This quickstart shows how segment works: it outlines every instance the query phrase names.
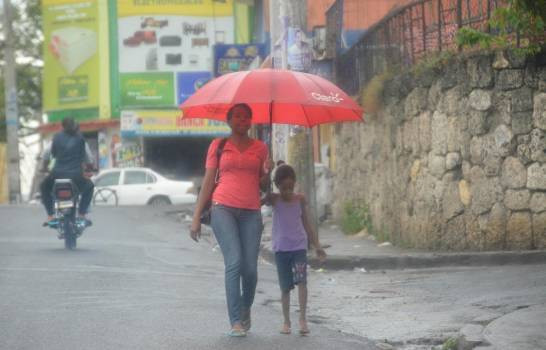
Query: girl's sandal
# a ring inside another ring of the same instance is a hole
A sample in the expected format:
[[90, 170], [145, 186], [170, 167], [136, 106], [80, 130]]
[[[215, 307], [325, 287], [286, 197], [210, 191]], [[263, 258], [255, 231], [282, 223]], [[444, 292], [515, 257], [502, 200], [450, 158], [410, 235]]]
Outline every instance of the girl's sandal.
[[283, 334], [287, 335], [291, 334], [291, 329], [289, 325], [284, 324], [281, 330], [280, 331], [281, 334]]
[[310, 332], [309, 328], [308, 327], [306, 322], [300, 322], [300, 328], [299, 333], [301, 336], [305, 336], [309, 334]]

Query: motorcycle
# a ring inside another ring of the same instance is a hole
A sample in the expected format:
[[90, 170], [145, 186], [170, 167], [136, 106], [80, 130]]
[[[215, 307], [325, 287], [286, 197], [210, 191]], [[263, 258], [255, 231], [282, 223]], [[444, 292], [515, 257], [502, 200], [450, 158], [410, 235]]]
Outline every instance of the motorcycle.
[[90, 221], [77, 217], [77, 212], [80, 194], [76, 185], [69, 179], [56, 179], [53, 188], [53, 193], [55, 212], [55, 219], [44, 224], [58, 231], [58, 239], [64, 239], [65, 248], [71, 250], [76, 248], [77, 238], [81, 236], [86, 227], [90, 226]]

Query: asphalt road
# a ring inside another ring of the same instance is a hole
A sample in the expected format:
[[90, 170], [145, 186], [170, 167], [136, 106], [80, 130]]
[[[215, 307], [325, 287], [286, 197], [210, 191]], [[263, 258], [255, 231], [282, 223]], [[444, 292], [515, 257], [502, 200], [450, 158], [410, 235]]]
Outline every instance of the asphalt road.
[[278, 305], [276, 275], [272, 266], [264, 263], [260, 264], [259, 288], [253, 313], [253, 327], [248, 337], [236, 339], [225, 336], [229, 328], [224, 296], [222, 256], [206, 242], [196, 244], [188, 238], [187, 228], [149, 208], [96, 208], [92, 216], [94, 223], [78, 241], [78, 249], [67, 252], [53, 230], [40, 227], [44, 216], [42, 207], [0, 207], [0, 349], [266, 349], [375, 349], [373, 343], [364, 338], [343, 333], [316, 323], [311, 324], [311, 337], [278, 334], [281, 318]]

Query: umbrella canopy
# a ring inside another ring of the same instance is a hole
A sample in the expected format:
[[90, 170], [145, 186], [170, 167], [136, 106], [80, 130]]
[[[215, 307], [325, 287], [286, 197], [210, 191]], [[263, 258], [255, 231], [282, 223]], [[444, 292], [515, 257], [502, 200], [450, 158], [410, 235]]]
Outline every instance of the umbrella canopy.
[[235, 104], [242, 103], [248, 104], [253, 112], [253, 123], [272, 123], [298, 125], [310, 127], [320, 124], [344, 121], [362, 121], [362, 108], [338, 87], [329, 81], [315, 75], [287, 70], [257, 69], [258, 70], [236, 72], [224, 75], [209, 82], [197, 91], [180, 106], [183, 112], [184, 118], [201, 118], [225, 121], [228, 109]]

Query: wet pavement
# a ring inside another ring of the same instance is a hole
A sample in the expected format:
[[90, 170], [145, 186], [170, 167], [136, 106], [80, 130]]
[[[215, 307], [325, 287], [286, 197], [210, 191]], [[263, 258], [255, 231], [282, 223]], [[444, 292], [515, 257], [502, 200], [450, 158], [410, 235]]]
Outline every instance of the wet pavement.
[[[39, 207], [0, 207], [0, 218], [3, 224], [0, 230], [0, 348], [85, 349], [143, 348], [174, 349], [281, 349], [285, 348], [318, 349], [441, 349], [444, 343], [457, 339], [462, 349], [546, 349], [543, 331], [546, 300], [546, 264], [523, 259], [513, 263], [417, 268], [393, 268], [342, 265], [339, 270], [328, 263], [309, 269], [309, 317], [312, 335], [306, 339], [296, 336], [285, 337], [278, 334], [281, 321], [280, 298], [275, 269], [268, 258], [267, 229], [265, 237], [251, 334], [242, 344], [226, 337], [227, 324], [223, 291], [223, 267], [221, 255], [210, 231], [198, 245], [188, 238], [187, 220], [177, 207], [156, 211], [146, 208], [96, 208], [93, 214], [94, 224], [78, 242], [78, 250], [66, 252], [54, 232], [40, 227], [42, 213]], [[331, 257], [351, 262], [355, 256], [386, 257], [426, 254], [431, 253], [403, 250], [378, 244], [367, 237], [346, 237], [330, 225], [321, 229], [321, 239]]]
[[292, 348], [313, 350], [338, 348], [347, 349], [376, 349], [373, 343], [362, 337], [338, 332], [323, 325], [311, 324], [312, 335], [308, 337], [284, 336], [278, 333], [281, 315], [270, 295], [277, 290], [276, 274], [272, 266], [264, 264], [260, 266], [260, 284], [253, 313], [253, 327], [249, 336], [243, 339], [234, 339], [227, 336], [228, 324], [223, 285], [223, 264], [221, 255], [205, 242], [197, 244], [190, 240], [185, 227], [150, 208], [95, 208], [91, 216], [94, 223], [79, 240], [75, 251], [64, 250], [63, 242], [57, 239], [55, 231], [40, 226], [44, 218], [43, 209], [39, 207], [0, 207], [0, 341], [0, 349], [253, 349], [281, 349]]

